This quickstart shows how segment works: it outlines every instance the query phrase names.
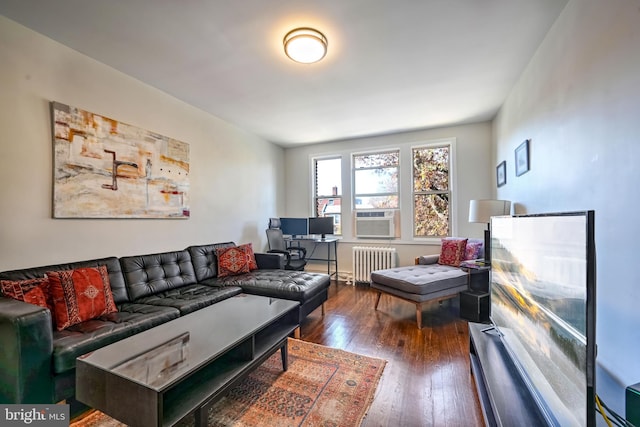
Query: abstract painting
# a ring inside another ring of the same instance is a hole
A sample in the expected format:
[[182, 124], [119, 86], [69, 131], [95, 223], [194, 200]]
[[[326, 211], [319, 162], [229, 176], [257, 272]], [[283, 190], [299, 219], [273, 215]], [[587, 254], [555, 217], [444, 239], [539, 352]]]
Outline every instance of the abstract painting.
[[189, 218], [189, 206], [189, 144], [109, 118], [56, 102], [52, 102], [54, 176], [53, 213], [54, 218]]

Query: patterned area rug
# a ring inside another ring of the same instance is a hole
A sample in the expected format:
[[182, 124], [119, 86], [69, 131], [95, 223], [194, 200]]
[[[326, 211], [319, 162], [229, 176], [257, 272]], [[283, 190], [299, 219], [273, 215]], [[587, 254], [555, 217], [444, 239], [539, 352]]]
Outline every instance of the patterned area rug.
[[[209, 410], [208, 425], [212, 427], [303, 426], [307, 427], [316, 426], [328, 427], [337, 426], [351, 427], [360, 425], [373, 400], [376, 389], [385, 367], [386, 361], [289, 338], [289, 368], [283, 373], [279, 350]], [[101, 413], [96, 411], [73, 423], [71, 427], [120, 427], [124, 425]], [[193, 425], [193, 417], [185, 419], [181, 426]]]

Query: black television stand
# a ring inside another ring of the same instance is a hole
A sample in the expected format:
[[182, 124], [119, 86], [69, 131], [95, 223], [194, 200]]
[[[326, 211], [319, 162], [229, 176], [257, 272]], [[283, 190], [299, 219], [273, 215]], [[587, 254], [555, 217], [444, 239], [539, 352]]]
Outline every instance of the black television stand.
[[513, 362], [496, 331], [488, 329], [486, 324], [482, 324], [469, 322], [470, 356], [471, 372], [474, 378], [485, 421], [486, 427], [501, 426], [544, 426], [548, 424], [536, 402]]

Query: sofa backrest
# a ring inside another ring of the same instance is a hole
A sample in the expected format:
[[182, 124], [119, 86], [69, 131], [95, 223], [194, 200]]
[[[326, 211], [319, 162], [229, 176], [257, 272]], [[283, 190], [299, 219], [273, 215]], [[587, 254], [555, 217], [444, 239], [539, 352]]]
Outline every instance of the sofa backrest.
[[44, 277], [46, 273], [50, 271], [67, 270], [79, 268], [94, 267], [105, 265], [109, 274], [109, 279], [115, 304], [120, 304], [129, 301], [125, 281], [118, 258], [114, 257], [74, 262], [70, 263], [36, 267], [18, 270], [0, 272], [0, 280], [24, 280]]
[[217, 264], [216, 249], [219, 248], [232, 247], [236, 246], [234, 242], [225, 242], [206, 245], [196, 245], [188, 247], [187, 250], [190, 253], [192, 262], [195, 270], [195, 274], [198, 281], [201, 282], [208, 279], [217, 277]]
[[142, 297], [152, 295], [164, 291], [196, 283], [196, 277], [190, 255], [187, 250], [125, 257], [119, 258], [129, 296], [132, 301]]

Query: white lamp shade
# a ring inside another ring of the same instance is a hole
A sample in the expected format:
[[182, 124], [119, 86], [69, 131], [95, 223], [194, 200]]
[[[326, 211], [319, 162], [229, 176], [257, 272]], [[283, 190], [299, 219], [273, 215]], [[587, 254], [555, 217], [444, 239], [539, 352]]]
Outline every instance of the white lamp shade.
[[298, 28], [291, 31], [285, 36], [283, 41], [285, 52], [289, 58], [297, 62], [308, 64], [316, 62], [320, 60], [326, 55], [327, 49], [327, 40], [325, 36], [317, 30], [310, 28]]
[[469, 222], [482, 223], [489, 223], [492, 216], [506, 215], [510, 213], [511, 202], [504, 200], [493, 200], [486, 199], [482, 200], [471, 200], [469, 208]]

